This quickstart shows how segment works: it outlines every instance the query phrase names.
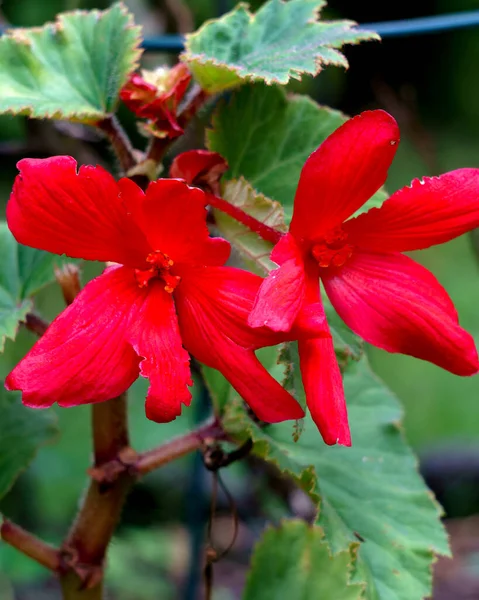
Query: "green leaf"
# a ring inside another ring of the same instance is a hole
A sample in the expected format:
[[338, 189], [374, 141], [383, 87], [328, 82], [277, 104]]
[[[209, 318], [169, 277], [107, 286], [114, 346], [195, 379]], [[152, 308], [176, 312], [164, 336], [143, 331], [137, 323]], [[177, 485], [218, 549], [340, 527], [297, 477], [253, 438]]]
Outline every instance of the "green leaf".
[[122, 4], [117, 4], [105, 11], [76, 11], [59, 15], [57, 21], [38, 28], [12, 30], [0, 38], [0, 113], [22, 114], [38, 118], [55, 118], [94, 122], [104, 118], [115, 109], [119, 92], [129, 73], [135, 69], [141, 52], [138, 47], [140, 40], [139, 28], [135, 27], [131, 16]]
[[56, 418], [52, 410], [33, 410], [22, 405], [19, 394], [7, 393], [0, 387], [0, 498], [6, 494], [18, 476], [31, 462], [40, 446], [53, 441], [57, 433]]
[[19, 323], [25, 320], [27, 313], [32, 310], [33, 305], [30, 296], [55, 279], [54, 272], [54, 266], [60, 266], [66, 262], [72, 262], [72, 260], [54, 255], [43, 251], [23, 246], [17, 243], [10, 232], [6, 223], [0, 221], [0, 255], [2, 259], [0, 266], [0, 351], [2, 353], [6, 337], [14, 341], [17, 332]]
[[220, 102], [213, 116], [213, 129], [207, 132], [207, 142], [208, 148], [224, 156], [230, 167], [223, 178], [236, 179], [242, 176], [259, 192], [283, 205], [287, 224], [291, 220], [294, 196], [302, 167], [309, 154], [314, 150], [338, 127], [346, 120], [342, 113], [320, 106], [307, 96], [287, 96], [281, 88], [258, 85], [246, 86], [235, 92], [229, 100]]
[[[213, 116], [213, 128], [207, 132], [207, 144], [209, 149], [218, 152], [227, 159], [229, 169], [223, 179], [237, 179], [243, 176], [257, 192], [283, 204], [286, 224], [291, 221], [294, 198], [302, 167], [310, 154], [334, 131], [346, 121], [346, 116], [339, 112], [319, 105], [307, 96], [287, 96], [281, 88], [258, 85], [246, 86], [234, 93], [230, 99], [219, 104]], [[370, 208], [380, 206], [387, 196], [385, 190], [379, 190], [355, 215], [366, 211]]]
[[355, 44], [365, 40], [380, 39], [377, 34], [352, 28], [356, 24], [351, 21], [318, 21], [319, 11], [326, 4], [324, 0], [269, 0], [253, 15], [246, 4], [241, 4], [231, 12], [216, 20], [207, 21], [196, 33], [186, 36], [185, 52], [181, 56], [203, 88], [213, 93], [237, 86], [246, 81], [263, 81], [269, 84], [276, 83], [287, 84], [291, 78], [301, 79], [302, 74], [318, 74], [326, 65], [348, 66], [347, 60], [338, 49], [347, 44]]
[[353, 448], [329, 447], [323, 444], [310, 417], [306, 417], [304, 431], [296, 444], [293, 440], [291, 424], [283, 423], [262, 428], [250, 420], [238, 401], [229, 401], [225, 411], [224, 424], [230, 434], [240, 442], [251, 436], [254, 442], [253, 452], [291, 477], [311, 498], [319, 510], [316, 523], [324, 529], [327, 542], [333, 554], [347, 552], [361, 540], [351, 582], [367, 584], [366, 599], [407, 600], [429, 596], [431, 588], [431, 566], [436, 554], [449, 555], [447, 537], [439, 519], [440, 510], [418, 473], [416, 459], [406, 444], [400, 428], [401, 410], [396, 398], [374, 375], [364, 359], [351, 364], [344, 377], [353, 441]]
[[336, 355], [341, 368], [344, 369], [349, 365], [350, 360], [358, 361], [364, 353], [364, 345], [362, 339], [353, 332], [344, 322], [339, 316], [330, 302], [327, 296], [323, 293], [322, 298], [326, 315], [333, 339]]
[[[262, 275], [267, 273], [276, 266], [269, 258], [273, 245], [265, 240], [231, 217], [219, 210], [214, 209], [215, 222], [220, 233], [229, 240], [240, 254], [244, 261], [250, 269]], [[233, 205], [241, 209], [261, 222], [278, 230], [285, 231], [284, 212], [281, 205], [258, 193], [254, 189], [243, 177], [238, 180], [226, 181], [223, 187], [222, 194], [223, 198]]]
[[300, 520], [295, 519], [282, 522], [280, 527], [267, 529], [255, 547], [252, 559], [252, 567], [249, 573], [243, 599], [248, 600], [275, 600], [281, 598], [297, 598], [303, 600], [334, 600], [358, 600], [363, 597], [363, 586], [349, 583], [349, 572], [355, 559], [353, 550], [341, 552], [332, 557], [324, 540], [324, 533], [319, 526], [311, 526]]

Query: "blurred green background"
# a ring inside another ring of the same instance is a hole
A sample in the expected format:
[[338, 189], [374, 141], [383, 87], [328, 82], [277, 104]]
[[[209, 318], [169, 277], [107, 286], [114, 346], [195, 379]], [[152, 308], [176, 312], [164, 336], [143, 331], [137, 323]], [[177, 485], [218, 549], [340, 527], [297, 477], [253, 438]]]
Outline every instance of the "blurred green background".
[[[479, 166], [479, 28], [425, 36], [391, 39], [346, 50], [351, 70], [329, 69], [319, 77], [294, 84], [291, 89], [311, 94], [316, 100], [353, 114], [366, 108], [383, 107], [396, 117], [402, 130], [402, 142], [387, 183], [389, 192], [409, 183], [413, 177], [435, 174], [462, 166]], [[399, 396], [405, 407], [404, 427], [409, 440], [422, 457], [423, 471], [451, 517], [467, 517], [479, 511], [479, 377], [461, 379], [421, 361], [368, 348], [374, 369]], [[120, 600], [144, 600], [197, 597], [192, 587], [198, 575], [188, 570], [191, 541], [207, 507], [197, 506], [197, 492], [210, 484], [206, 474], [194, 468], [195, 457], [189, 457], [146, 478], [129, 499], [122, 526], [113, 544], [107, 573], [114, 597]], [[86, 483], [85, 472], [90, 460], [89, 409], [84, 408], [57, 410], [61, 433], [57, 445], [43, 448], [32, 465], [0, 505], [1, 511], [52, 542], [61, 541]], [[1, 215], [16, 172], [14, 163], [23, 156], [45, 156], [56, 153], [76, 153], [87, 161], [110, 161], [103, 142], [89, 132], [74, 129], [75, 141], [64, 135], [65, 129], [20, 118], [0, 117], [0, 205]], [[471, 235], [418, 254], [414, 257], [431, 269], [453, 298], [463, 326], [479, 341], [479, 266]], [[237, 490], [239, 509], [250, 517], [241, 531], [235, 558], [221, 568], [216, 599], [239, 598], [249, 546], [265, 514], [274, 515], [281, 510], [262, 474], [242, 465], [226, 475], [230, 489]], [[231, 2], [208, 0], [131, 0], [126, 3], [148, 35], [189, 30], [232, 6]], [[414, 17], [478, 8], [476, 0], [404, 0], [400, 2], [332, 0], [326, 15], [368, 22]], [[0, 548], [0, 600], [57, 598], [55, 584], [42, 569], [2, 544]], [[167, 426], [159, 427], [144, 418], [145, 381], [138, 381], [130, 396], [133, 446], [142, 451], [194, 425], [202, 407], [184, 411], [184, 416]], [[0, 7], [0, 21], [17, 26], [41, 25], [59, 12], [79, 8], [106, 8], [108, 0], [4, 0]], [[16, 343], [7, 343], [6, 352], [0, 358], [0, 373], [3, 377], [33, 343], [33, 335], [22, 330]], [[39, 295], [36, 307], [50, 319], [63, 308], [59, 290], [52, 286]], [[175, 60], [171, 56], [149, 54], [146, 59], [150, 65]], [[120, 113], [135, 141], [140, 142], [130, 114]], [[97, 265], [84, 267], [84, 281], [99, 272]], [[439, 588], [434, 598], [462, 598], [461, 594], [442, 595]], [[244, 480], [248, 478], [248, 492], [244, 492]]]

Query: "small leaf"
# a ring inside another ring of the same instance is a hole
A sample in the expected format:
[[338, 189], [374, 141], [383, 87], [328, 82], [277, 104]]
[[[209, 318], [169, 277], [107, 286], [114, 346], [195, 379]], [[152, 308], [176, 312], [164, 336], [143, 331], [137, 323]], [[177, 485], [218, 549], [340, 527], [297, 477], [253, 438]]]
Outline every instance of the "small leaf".
[[105, 11], [76, 11], [59, 15], [56, 22], [37, 28], [12, 30], [0, 38], [0, 113], [27, 115], [31, 117], [68, 119], [95, 123], [115, 110], [119, 92], [129, 73], [135, 69], [141, 52], [138, 47], [140, 40], [139, 28], [134, 26], [132, 17], [122, 4], [117, 4]]
[[355, 558], [353, 549], [331, 556], [327, 545], [324, 540], [324, 533], [320, 527], [308, 524], [297, 519], [282, 522], [279, 528], [268, 527], [254, 549], [252, 560], [252, 567], [249, 573], [243, 599], [248, 600], [275, 600], [281, 598], [299, 598], [303, 600], [334, 600], [361, 600], [364, 586], [349, 583], [350, 570]]
[[31, 462], [40, 446], [53, 441], [57, 433], [56, 418], [52, 410], [32, 410], [22, 405], [19, 394], [7, 393], [0, 387], [0, 498], [6, 494], [18, 476]]
[[326, 65], [348, 66], [347, 60], [338, 49], [347, 44], [356, 44], [364, 40], [380, 39], [376, 33], [355, 29], [353, 21], [318, 21], [319, 11], [325, 4], [324, 0], [269, 0], [253, 15], [245, 4], [241, 4], [233, 11], [216, 20], [207, 21], [196, 33], [187, 36], [185, 45], [186, 51], [181, 55], [203, 88], [213, 93], [237, 86], [243, 82], [259, 80], [270, 84], [274, 83], [287, 84], [291, 78], [300, 79], [302, 74], [318, 74]]
[[[238, 251], [249, 268], [263, 276], [276, 266], [269, 258], [273, 245], [265, 240], [231, 217], [216, 208], [214, 212], [216, 225], [220, 233], [229, 240]], [[280, 231], [285, 231], [283, 207], [277, 202], [272, 201], [263, 195], [256, 192], [248, 182], [241, 178], [238, 180], [228, 181], [224, 184], [222, 194], [223, 198], [233, 205], [241, 209], [261, 222]]]
[[231, 436], [241, 442], [251, 436], [254, 443], [253, 452], [291, 477], [311, 498], [318, 510], [316, 523], [324, 529], [328, 546], [333, 554], [348, 552], [361, 540], [351, 581], [367, 585], [365, 599], [408, 600], [429, 596], [431, 588], [431, 567], [436, 554], [449, 555], [447, 538], [439, 518], [440, 511], [417, 471], [417, 462], [404, 440], [400, 427], [401, 411], [395, 396], [374, 376], [364, 358], [359, 362], [351, 364], [344, 377], [353, 442], [352, 448], [330, 447], [323, 444], [310, 417], [306, 416], [304, 431], [297, 443], [292, 440], [290, 423], [270, 425], [262, 428], [249, 419], [233, 391], [225, 410], [224, 425]]
[[[306, 96], [287, 96], [281, 88], [258, 85], [246, 86], [234, 93], [230, 99], [219, 104], [213, 116], [213, 128], [207, 132], [207, 142], [208, 148], [221, 154], [228, 161], [229, 169], [223, 179], [237, 179], [243, 176], [257, 192], [283, 205], [286, 225], [291, 221], [294, 198], [302, 167], [310, 154], [334, 131], [345, 122], [347, 117], [341, 113], [319, 105]], [[363, 212], [381, 204], [388, 195], [380, 189], [356, 214]]]
[[0, 221], [0, 255], [2, 259], [0, 266], [0, 352], [3, 351], [6, 338], [14, 340], [17, 332], [19, 323], [25, 320], [27, 313], [32, 310], [33, 305], [29, 297], [54, 280], [54, 265], [60, 266], [66, 262], [72, 262], [72, 259], [58, 256], [39, 250], [23, 246], [17, 243], [10, 232], [6, 223]]

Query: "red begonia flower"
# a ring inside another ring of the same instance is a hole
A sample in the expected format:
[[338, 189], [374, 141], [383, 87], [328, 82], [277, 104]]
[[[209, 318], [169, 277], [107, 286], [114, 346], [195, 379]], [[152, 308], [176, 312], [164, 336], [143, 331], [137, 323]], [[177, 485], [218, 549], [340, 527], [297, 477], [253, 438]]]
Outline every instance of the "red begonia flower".
[[154, 71], [142, 71], [143, 77], [137, 74], [131, 75], [129, 81], [125, 84], [120, 93], [120, 98], [131, 111], [141, 118], [148, 119], [150, 123], [145, 127], [149, 132], [158, 137], [166, 137], [173, 138], [183, 134], [183, 128], [178, 119], [177, 113], [179, 104], [184, 97], [191, 80], [191, 75], [186, 64], [180, 63], [170, 69], [162, 67]]
[[[388, 351], [408, 354], [431, 362], [455, 374], [472, 375], [479, 370], [478, 356], [472, 336], [459, 326], [457, 314], [450, 298], [431, 273], [400, 252], [426, 248], [449, 240], [479, 226], [479, 169], [461, 169], [413, 183], [395, 193], [379, 208], [375, 208], [355, 218], [350, 218], [384, 183], [399, 142], [399, 132], [395, 120], [383, 110], [363, 113], [347, 122], [332, 134], [307, 160], [302, 171], [294, 202], [294, 211], [290, 229], [273, 250], [272, 259], [279, 265], [262, 284], [249, 320], [253, 327], [268, 327], [276, 331], [288, 331], [306, 304], [319, 301], [319, 279], [336, 311], [350, 328], [367, 341]], [[299, 342], [301, 367], [309, 409], [326, 442], [349, 445], [350, 441], [343, 390], [330, 339]]]
[[263, 421], [273, 422], [303, 417], [304, 413], [298, 403], [272, 378], [255, 357], [254, 350], [289, 338], [321, 334], [324, 330], [324, 313], [315, 309], [304, 311], [290, 334], [279, 336], [267, 328], [253, 329], [246, 324], [262, 279], [258, 276], [223, 265], [229, 256], [230, 246], [226, 240], [210, 237], [206, 224], [206, 194], [176, 179], [162, 179], [150, 184], [145, 193], [129, 178], [117, 181], [101, 167], [83, 166], [78, 170], [74, 158], [61, 156], [43, 160], [24, 159], [18, 164], [20, 171], [7, 207], [7, 221], [14, 236], [21, 243], [51, 252], [85, 259], [118, 263], [87, 284], [71, 305], [53, 321], [45, 334], [5, 380], [7, 389], [22, 391], [25, 405], [44, 408], [56, 402], [62, 406], [104, 401], [125, 391], [140, 374], [149, 379], [150, 386], [146, 402], [146, 415], [154, 421], [168, 422], [180, 414], [182, 404], [189, 405], [191, 380], [187, 350], [204, 363], [221, 371]]
[[176, 156], [171, 165], [170, 170], [170, 177], [184, 179], [188, 184], [193, 185], [213, 194], [220, 195], [220, 188], [219, 181], [224, 172], [228, 169], [228, 165], [223, 157], [218, 153], [200, 149], [187, 151]]

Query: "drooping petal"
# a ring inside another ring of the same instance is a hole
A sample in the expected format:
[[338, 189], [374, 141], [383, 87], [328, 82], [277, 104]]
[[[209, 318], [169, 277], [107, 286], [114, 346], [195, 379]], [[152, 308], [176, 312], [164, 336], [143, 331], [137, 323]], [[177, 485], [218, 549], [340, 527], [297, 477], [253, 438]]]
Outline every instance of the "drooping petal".
[[248, 319], [249, 326], [258, 327], [266, 326], [274, 331], [290, 331], [303, 304], [305, 291], [305, 278], [303, 258], [300, 250], [291, 234], [286, 234], [275, 247], [271, 255], [271, 259], [281, 266], [277, 269], [273, 270], [263, 282], [254, 303], [253, 309]]
[[161, 179], [151, 183], [145, 193], [130, 179], [122, 179], [119, 183], [122, 197], [129, 208], [139, 227], [144, 231], [149, 243], [153, 249], [167, 254], [176, 264], [197, 265], [222, 265], [228, 259], [230, 252], [230, 244], [222, 238], [210, 238], [206, 222], [207, 195], [199, 189], [188, 186], [185, 182], [174, 179]]
[[298, 239], [313, 240], [339, 225], [365, 203], [384, 183], [399, 142], [399, 130], [393, 117], [381, 110], [364, 112], [348, 121], [327, 138], [315, 152], [307, 159], [301, 174], [294, 202], [294, 211], [290, 231]]
[[326, 337], [316, 339], [300, 340], [298, 344], [301, 374], [305, 391], [308, 409], [326, 444], [331, 445], [337, 444], [351, 446], [351, 439], [348, 422], [347, 411], [342, 379], [335, 353], [332, 339]]
[[300, 406], [264, 368], [253, 353], [255, 348], [279, 343], [277, 336], [265, 328], [254, 330], [248, 327], [247, 318], [252, 306], [253, 299], [259, 287], [260, 278], [250, 273], [236, 269], [225, 267], [213, 267], [196, 270], [190, 269], [188, 275], [184, 277], [175, 294], [181, 333], [185, 347], [201, 362], [220, 371], [250, 406], [259, 419], [269, 422], [277, 422], [288, 419], [296, 419], [302, 417], [304, 413]]
[[132, 269], [115, 267], [107, 270], [104, 274], [87, 284], [72, 304], [54, 320], [44, 335], [8, 376], [5, 383], [7, 389], [23, 391], [23, 403], [32, 407], [47, 407], [56, 402], [62, 406], [71, 406], [107, 400], [124, 392], [139, 375], [139, 358], [126, 339], [129, 320], [143, 302], [145, 291], [138, 289]]
[[143, 358], [140, 364], [140, 373], [150, 381], [150, 386], [146, 401], [146, 416], [151, 420], [162, 423], [171, 421], [181, 414], [182, 404], [189, 405], [191, 400], [191, 394], [187, 387], [192, 385], [189, 364], [189, 354], [183, 349], [172, 295], [164, 291], [164, 286], [159, 282], [151, 282], [147, 294], [141, 307], [130, 324], [128, 338], [138, 356]]
[[323, 273], [323, 280], [326, 291], [337, 312], [349, 327], [369, 343], [391, 352], [399, 352], [426, 360], [458, 375], [471, 375], [479, 371], [479, 363], [474, 341], [468, 332], [459, 326], [457, 314], [453, 304], [446, 292], [431, 273], [409, 258], [400, 254], [361, 253], [356, 254], [340, 270]]
[[410, 187], [405, 187], [395, 193], [378, 209], [373, 209], [345, 223], [344, 228], [349, 235], [349, 242], [367, 250], [378, 252], [408, 251], [426, 248], [436, 244], [443, 243], [479, 226], [479, 169], [466, 168], [446, 173], [438, 177], [425, 178], [421, 180], [414, 180]]
[[129, 216], [119, 196], [119, 188], [113, 177], [101, 167], [82, 166], [77, 174], [77, 163], [72, 157], [59, 156], [46, 159], [23, 159], [18, 164], [19, 171], [7, 208], [7, 219], [10, 230], [20, 243], [57, 254], [66, 254], [71, 257], [102, 261], [111, 261], [134, 267], [142, 267], [150, 249], [143, 234]]
[[179, 154], [172, 162], [170, 169], [170, 177], [175, 178], [183, 179], [190, 185], [196, 185], [216, 195], [220, 195], [220, 190], [219, 181], [221, 176], [228, 168], [226, 161], [221, 155], [215, 152], [200, 149], [198, 150], [192, 150]]
[[[351, 441], [342, 378], [337, 361], [331, 336], [327, 322], [325, 320], [321, 336], [309, 339], [301, 336], [298, 341], [298, 346], [300, 361], [300, 367], [308, 408], [326, 444], [331, 445], [337, 444], [351, 446]], [[320, 295], [319, 278], [319, 269], [317, 263], [310, 257], [305, 262], [305, 307], [315, 308], [318, 304], [323, 311]], [[303, 308], [301, 313], [307, 309]]]

